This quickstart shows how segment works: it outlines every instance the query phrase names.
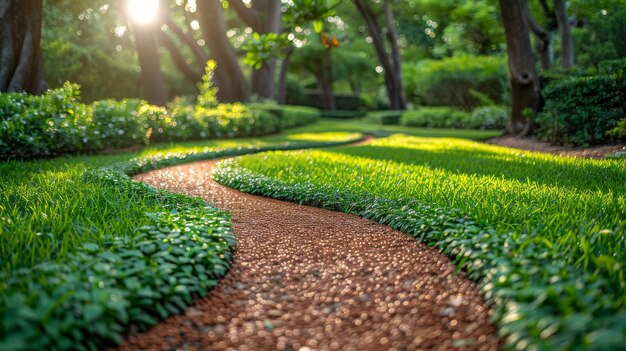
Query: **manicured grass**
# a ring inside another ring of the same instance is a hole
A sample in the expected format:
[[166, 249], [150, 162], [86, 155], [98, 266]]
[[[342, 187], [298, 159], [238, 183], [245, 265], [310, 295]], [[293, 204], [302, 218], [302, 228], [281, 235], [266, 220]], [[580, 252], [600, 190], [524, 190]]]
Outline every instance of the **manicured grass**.
[[160, 167], [191, 161], [236, 155], [273, 149], [290, 149], [341, 143], [360, 138], [360, 133], [328, 133], [316, 135], [297, 132], [279, 135], [264, 139], [250, 139], [158, 145], [140, 152], [117, 155], [72, 157], [26, 162], [0, 162], [0, 350], [56, 349], [94, 349], [118, 342], [129, 324], [144, 328], [155, 323], [155, 319], [181, 312], [191, 301], [193, 296], [204, 295], [227, 270], [232, 248], [235, 243], [228, 216], [200, 200], [156, 190], [143, 184], [132, 182], [127, 175]]
[[390, 125], [382, 125], [368, 122], [365, 120], [325, 119], [324, 119], [318, 123], [298, 129], [291, 130], [293, 132], [300, 130], [305, 130], [309, 132], [326, 132], [330, 131], [343, 132], [358, 132], [372, 134], [378, 136], [386, 136], [394, 134], [402, 134], [420, 137], [443, 137], [458, 138], [476, 140], [483, 140], [500, 135], [502, 131], [484, 130], [458, 129], [424, 128], [420, 128]]
[[410, 233], [450, 254], [475, 279], [481, 282], [485, 295], [496, 303], [496, 317], [509, 347], [521, 349], [618, 349], [626, 343], [626, 188], [626, 163], [622, 160], [588, 160], [558, 157], [481, 144], [457, 139], [431, 139], [399, 135], [374, 141], [371, 145], [307, 151], [265, 153], [224, 162], [215, 172], [216, 180], [244, 191], [337, 209], [370, 218]]

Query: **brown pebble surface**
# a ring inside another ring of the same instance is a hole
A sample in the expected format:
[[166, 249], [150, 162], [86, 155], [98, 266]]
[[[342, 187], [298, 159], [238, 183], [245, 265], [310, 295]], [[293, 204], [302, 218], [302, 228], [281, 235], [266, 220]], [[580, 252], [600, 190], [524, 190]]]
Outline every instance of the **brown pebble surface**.
[[205, 297], [200, 299], [182, 315], [170, 317], [147, 332], [130, 335], [118, 350], [431, 350], [497, 350], [500, 346], [495, 327], [490, 321], [490, 311], [476, 285], [462, 275], [454, 275], [455, 268], [446, 256], [398, 231], [355, 216], [242, 193], [222, 186], [211, 180], [210, 171], [217, 161], [208, 161], [167, 168], [136, 176], [136, 180], [145, 182], [155, 187], [199, 197], [232, 214], [234, 231], [239, 242], [229, 274]]

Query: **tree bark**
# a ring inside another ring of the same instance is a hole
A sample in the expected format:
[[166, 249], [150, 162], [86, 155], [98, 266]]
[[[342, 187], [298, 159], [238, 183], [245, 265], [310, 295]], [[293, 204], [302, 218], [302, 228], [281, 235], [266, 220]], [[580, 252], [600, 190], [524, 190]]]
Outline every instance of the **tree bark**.
[[167, 26], [168, 30], [172, 31], [178, 38], [189, 46], [194, 54], [196, 58], [201, 65], [203, 70], [205, 64], [210, 58], [208, 54], [200, 46], [195, 39], [191, 33], [186, 33], [174, 23], [171, 19], [167, 18], [164, 22]]
[[522, 3], [524, 14], [524, 19], [526, 20], [527, 24], [537, 40], [535, 46], [541, 62], [542, 68], [545, 70], [550, 70], [553, 63], [553, 34], [551, 30], [542, 27], [535, 19], [532, 15], [528, 4], [528, 0], [523, 0]]
[[140, 76], [145, 99], [151, 104], [160, 106], [164, 106], [167, 101], [164, 86], [157, 49], [156, 36], [160, 30], [156, 24], [143, 24], [137, 23], [131, 20], [130, 22], [138, 55], [141, 72]]
[[325, 49], [322, 58], [322, 65], [321, 69], [317, 71], [315, 75], [317, 80], [318, 89], [320, 94], [322, 108], [328, 110], [336, 110], [336, 105], [334, 95], [332, 87], [331, 60], [331, 50]]
[[[241, 0], [235, 0], [230, 2], [242, 20], [256, 32], [261, 34], [276, 33], [280, 32], [281, 20], [281, 2], [274, 0], [255, 0], [250, 8], [246, 7]], [[271, 59], [264, 63], [261, 69], [253, 69], [251, 75], [251, 91], [257, 98], [266, 99], [274, 98], [274, 80], [276, 69], [276, 59]]]
[[[397, 52], [395, 56], [392, 42], [392, 57], [390, 57], [385, 46], [382, 31], [374, 15], [366, 3], [362, 0], [353, 0], [359, 12], [366, 23], [376, 53], [380, 63], [384, 70], [385, 85], [387, 90], [391, 109], [400, 110], [406, 109], [406, 97], [402, 83], [402, 79], [400, 73], [400, 56], [397, 47], [397, 37], [395, 41]], [[395, 33], [395, 27], [393, 18], [390, 8], [387, 15], [386, 13], [387, 33]], [[389, 6], [388, 0], [385, 0], [384, 6]]]
[[218, 99], [222, 102], [228, 102], [245, 101], [249, 96], [249, 89], [246, 81], [238, 62], [237, 56], [226, 36], [227, 29], [223, 15], [223, 9], [219, 0], [203, 0], [197, 2], [198, 13], [205, 41], [209, 48], [211, 53], [211, 57], [216, 61], [217, 65], [215, 72], [216, 82], [218, 89]]
[[512, 115], [506, 132], [516, 135], [525, 135], [531, 132], [533, 128], [533, 117], [537, 110], [540, 99], [540, 88], [530, 41], [528, 27], [524, 18], [522, 0], [499, 0], [506, 38], [508, 55], [509, 77], [512, 99]]
[[391, 6], [391, 0], [386, 0], [384, 3], [384, 8], [387, 31], [387, 37], [390, 43], [391, 51], [391, 58], [393, 70], [394, 88], [395, 89], [394, 96], [394, 109], [405, 110], [407, 104], [405, 92], [403, 84], [401, 69], [401, 57], [398, 45], [398, 37], [395, 26], [395, 22]]
[[291, 45], [285, 51], [285, 56], [282, 61], [279, 74], [278, 89], [278, 95], [277, 99], [279, 104], [284, 105], [287, 103], [287, 76], [290, 59], [293, 53], [294, 49]]
[[203, 73], [199, 70], [197, 66], [192, 68], [186, 61], [184, 57], [176, 45], [170, 37], [165, 33], [162, 30], [159, 34], [159, 40], [168, 51], [173, 60], [175, 64], [187, 79], [195, 85], [197, 83], [201, 81]]
[[574, 45], [570, 22], [567, 14], [565, 4], [563, 0], [554, 0], [554, 9], [559, 29], [561, 40], [562, 64], [562, 68], [572, 68], [574, 65]]
[[43, 59], [40, 48], [42, 13], [42, 0], [3, 0], [0, 4], [0, 92], [25, 92], [33, 94], [43, 93], [47, 87], [44, 76]]

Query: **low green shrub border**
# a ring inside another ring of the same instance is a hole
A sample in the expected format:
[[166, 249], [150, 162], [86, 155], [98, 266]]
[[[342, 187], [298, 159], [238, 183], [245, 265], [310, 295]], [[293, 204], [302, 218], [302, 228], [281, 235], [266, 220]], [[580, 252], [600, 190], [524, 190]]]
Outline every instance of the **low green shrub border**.
[[466, 121], [470, 119], [470, 114], [466, 112], [457, 110], [451, 107], [425, 107], [417, 110], [407, 111], [402, 114], [400, 122], [401, 125], [415, 127], [440, 128], [464, 128], [466, 125]]
[[322, 110], [321, 113], [321, 117], [323, 118], [346, 119], [350, 119], [361, 118], [366, 116], [366, 112], [362, 111], [344, 110]]
[[[479, 282], [485, 297], [494, 303], [494, 317], [508, 349], [527, 350], [620, 350], [626, 342], [626, 315], [621, 294], [623, 287], [616, 283], [623, 267], [611, 257], [588, 258], [603, 268], [601, 274], [567, 262], [567, 253], [557, 249], [544, 238], [527, 231], [517, 232], [506, 229], [497, 230], [485, 222], [474, 220], [457, 208], [437, 208], [411, 198], [387, 198], [383, 196], [374, 196], [357, 181], [354, 187], [334, 185], [330, 182], [323, 184], [311, 181], [304, 177], [288, 177], [288, 181], [247, 169], [239, 163], [245, 160], [228, 160], [218, 164], [213, 173], [214, 178], [222, 184], [242, 191], [358, 215], [411, 234], [421, 241], [438, 248], [452, 257], [460, 269], [466, 270], [471, 278]], [[625, 223], [618, 224], [614, 230], [602, 230], [592, 237], [578, 240], [591, 247], [605, 240], [601, 235], [617, 235]], [[315, 168], [315, 155], [307, 154], [306, 163]], [[263, 155], [265, 164], [272, 161], [274, 154]], [[301, 162], [297, 156], [288, 162]], [[385, 167], [392, 167], [394, 162], [389, 161]], [[614, 275], [611, 281], [606, 274]], [[336, 173], [328, 177], [338, 177]], [[368, 154], [358, 153], [364, 157]]]
[[159, 318], [184, 311], [196, 296], [205, 295], [227, 271], [232, 249], [236, 243], [228, 215], [212, 207], [201, 200], [154, 189], [144, 184], [132, 181], [129, 175], [167, 166], [189, 162], [271, 150], [289, 150], [310, 147], [319, 147], [349, 143], [361, 139], [360, 134], [340, 142], [292, 142], [275, 145], [257, 146], [162, 154], [137, 158], [110, 167], [90, 170], [83, 175], [83, 182], [96, 182], [105, 186], [129, 188], [136, 194], [162, 205], [162, 211], [147, 214], [150, 224], [137, 228], [134, 234], [98, 244], [86, 243], [60, 263], [43, 263], [31, 268], [18, 269], [10, 275], [0, 275], [0, 350], [31, 350], [35, 349], [56, 350], [93, 350], [119, 343], [130, 325], [144, 330]]
[[317, 108], [305, 106], [281, 105], [270, 103], [260, 103], [258, 104], [254, 104], [248, 105], [250, 108], [267, 111], [277, 116], [280, 121], [280, 127], [283, 129], [296, 127], [313, 123], [320, 119], [320, 112]]
[[319, 112], [313, 108], [297, 107], [277, 107], [270, 109], [263, 106], [247, 106], [239, 103], [208, 106], [195, 106], [173, 102], [166, 108], [150, 105], [144, 101], [135, 99], [97, 101], [89, 105], [83, 104], [80, 99], [80, 90], [78, 85], [67, 83], [58, 89], [50, 90], [41, 96], [18, 93], [0, 93], [0, 159], [24, 159], [46, 156], [55, 156], [70, 153], [96, 151], [109, 148], [120, 148], [143, 145], [149, 142], [174, 141], [214, 138], [228, 138], [267, 135], [292, 127], [313, 123], [318, 120]]
[[467, 128], [476, 129], [503, 130], [506, 128], [509, 120], [509, 113], [506, 107], [494, 105], [496, 106], [488, 106], [478, 107], [473, 110], [469, 118], [467, 119], [465, 124]]
[[400, 119], [402, 115], [405, 111], [400, 110], [394, 111], [393, 109], [389, 111], [371, 111], [367, 113], [367, 121], [370, 122], [383, 125], [400, 125]]

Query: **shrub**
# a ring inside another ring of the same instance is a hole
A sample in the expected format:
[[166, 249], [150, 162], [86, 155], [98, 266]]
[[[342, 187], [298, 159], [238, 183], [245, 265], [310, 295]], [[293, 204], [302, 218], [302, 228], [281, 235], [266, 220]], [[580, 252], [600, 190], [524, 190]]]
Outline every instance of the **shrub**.
[[542, 112], [538, 114], [536, 120], [540, 137], [557, 144], [569, 144], [585, 146], [606, 143], [617, 139], [615, 134], [609, 133], [625, 115], [626, 97], [626, 75], [612, 75], [575, 78], [553, 82], [545, 87], [542, 91], [545, 105]]
[[423, 60], [414, 65], [404, 65], [403, 72], [407, 96], [410, 101], [418, 105], [443, 106], [452, 106], [468, 111], [480, 104], [480, 100], [471, 91], [481, 92], [496, 102], [500, 102], [506, 78], [506, 61], [504, 57], [481, 56], [464, 56], [446, 58], [442, 60]]
[[278, 132], [280, 129], [280, 122], [279, 118], [269, 112], [260, 110], [252, 109], [242, 104], [236, 103], [232, 104], [221, 104], [211, 109], [201, 108], [197, 108], [195, 117], [201, 124], [201, 129], [206, 132], [207, 137], [225, 138], [229, 138], [245, 136], [256, 136]]
[[504, 106], [486, 106], [482, 107], [479, 107], [473, 110], [468, 120], [466, 120], [466, 127], [474, 129], [492, 129], [497, 130], [506, 128], [509, 118], [509, 114], [507, 110]]
[[281, 129], [296, 127], [316, 122], [320, 116], [320, 112], [317, 108], [305, 106], [279, 105], [272, 103], [260, 103], [258, 104], [249, 105], [250, 108], [256, 109], [269, 112], [279, 118]]
[[138, 110], [146, 103], [142, 101], [134, 99], [127, 99], [122, 101], [108, 100], [97, 101], [93, 103], [93, 121], [95, 128], [94, 133], [98, 135], [98, 139], [94, 143], [97, 148], [124, 147], [136, 145], [144, 145], [147, 141], [147, 130], [146, 126], [138, 117]]
[[465, 128], [467, 122], [470, 118], [470, 114], [466, 112], [457, 110], [451, 107], [428, 107], [416, 110], [404, 112], [401, 117], [400, 123], [405, 126], [437, 128]]
[[61, 88], [47, 91], [43, 96], [35, 96], [19, 93], [0, 94], [0, 158], [7, 158], [11, 156], [19, 158], [55, 154], [61, 151], [75, 151], [82, 150], [86, 144], [90, 142], [88, 127], [90, 123], [89, 111], [80, 101], [78, 85], [66, 83]]
[[324, 118], [349, 119], [366, 117], [364, 116], [367, 114], [363, 111], [341, 110], [322, 110], [321, 113], [321, 117]]
[[373, 111], [368, 113], [367, 118], [370, 122], [383, 125], [400, 125], [400, 119], [404, 111], [398, 110], [390, 110], [388, 111]]
[[[366, 102], [361, 96], [349, 94], [334, 94], [335, 103], [337, 110], [345, 110], [356, 111], [366, 106]], [[319, 103], [323, 100], [320, 97], [319, 92], [315, 90], [306, 90], [300, 95], [288, 96], [287, 103], [290, 105], [299, 105], [315, 107], [320, 109], [324, 107]]]

